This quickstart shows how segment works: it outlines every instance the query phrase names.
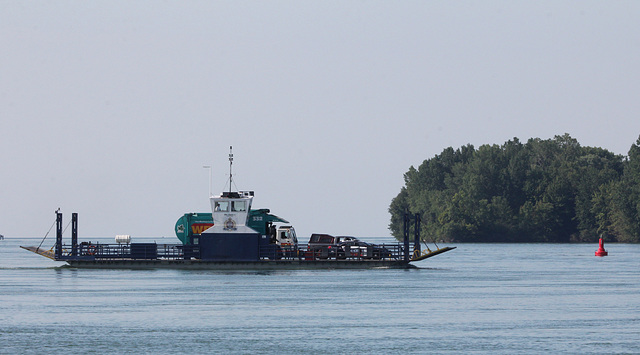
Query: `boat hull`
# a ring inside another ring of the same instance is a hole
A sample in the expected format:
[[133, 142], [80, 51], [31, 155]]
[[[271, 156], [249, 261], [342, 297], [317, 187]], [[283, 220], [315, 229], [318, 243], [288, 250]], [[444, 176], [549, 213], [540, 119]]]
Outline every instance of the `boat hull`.
[[192, 260], [67, 260], [68, 267], [79, 268], [106, 269], [165, 269], [220, 270], [243, 270], [318, 269], [356, 269], [389, 268], [402, 269], [415, 268], [415, 266], [406, 261], [386, 260], [359, 260], [355, 261], [333, 260], [297, 260], [275, 261], [214, 261]]

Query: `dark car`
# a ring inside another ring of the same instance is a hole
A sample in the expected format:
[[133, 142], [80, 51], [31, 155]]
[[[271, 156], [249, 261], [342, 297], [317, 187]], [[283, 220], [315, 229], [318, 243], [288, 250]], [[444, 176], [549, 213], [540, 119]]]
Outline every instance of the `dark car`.
[[337, 248], [337, 258], [354, 258], [377, 259], [389, 258], [391, 256], [391, 252], [387, 249], [381, 246], [361, 241], [354, 237], [336, 237], [338, 241]]
[[308, 244], [308, 251], [313, 259], [321, 259], [336, 258], [340, 259], [353, 258], [376, 259], [382, 259], [391, 257], [392, 253], [385, 247], [364, 242], [352, 236], [334, 236], [326, 234], [312, 234]]

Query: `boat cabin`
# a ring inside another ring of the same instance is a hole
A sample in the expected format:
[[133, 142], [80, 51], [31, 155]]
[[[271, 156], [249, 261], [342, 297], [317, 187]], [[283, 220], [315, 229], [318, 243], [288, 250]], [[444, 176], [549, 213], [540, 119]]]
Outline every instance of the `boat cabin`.
[[248, 217], [254, 195], [254, 191], [243, 191], [233, 192], [224, 192], [218, 196], [214, 196], [210, 197], [214, 225], [205, 232], [210, 233], [235, 233], [239, 233], [256, 232], [247, 226]]

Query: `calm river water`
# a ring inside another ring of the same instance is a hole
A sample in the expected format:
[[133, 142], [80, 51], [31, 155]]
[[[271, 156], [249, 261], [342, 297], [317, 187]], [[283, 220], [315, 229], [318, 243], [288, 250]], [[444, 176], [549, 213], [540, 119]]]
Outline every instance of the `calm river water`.
[[[538, 244], [458, 244], [456, 250], [416, 263], [419, 269], [338, 270], [235, 272], [161, 270], [77, 270], [21, 249], [18, 245], [38, 245], [40, 239], [8, 238], [0, 242], [0, 354], [47, 353], [237, 353], [250, 354], [349, 353], [516, 354], [521, 353], [640, 354], [640, 245], [606, 244], [609, 256], [602, 258], [593, 256], [598, 245]], [[158, 243], [175, 243], [173, 239]]]

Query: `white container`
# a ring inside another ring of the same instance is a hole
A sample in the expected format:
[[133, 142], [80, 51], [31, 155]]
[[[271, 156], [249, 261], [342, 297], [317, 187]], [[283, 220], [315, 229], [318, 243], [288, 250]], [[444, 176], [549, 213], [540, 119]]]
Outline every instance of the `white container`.
[[115, 242], [119, 244], [130, 244], [131, 240], [131, 236], [129, 235], [116, 235], [115, 238]]

